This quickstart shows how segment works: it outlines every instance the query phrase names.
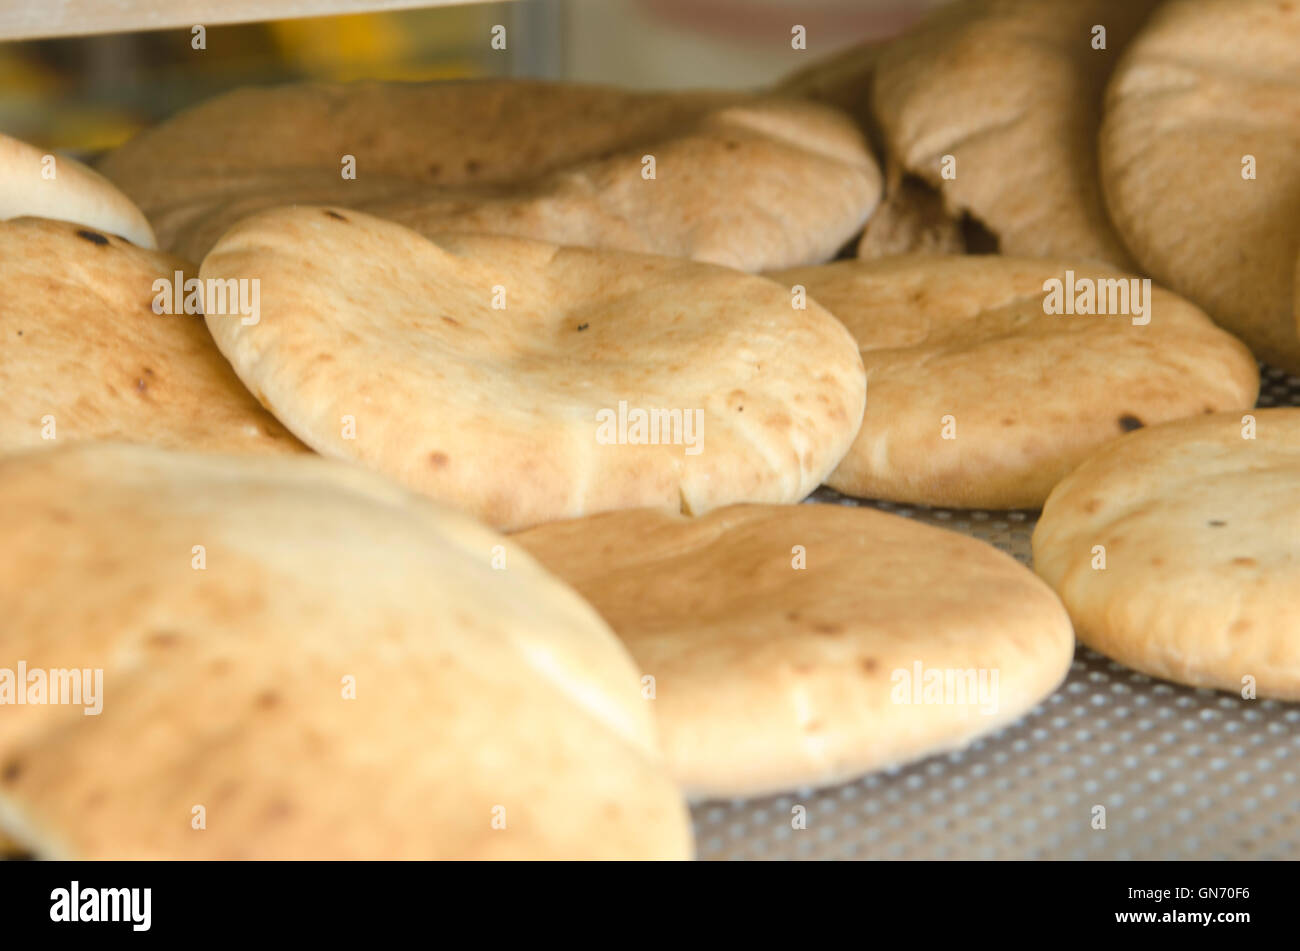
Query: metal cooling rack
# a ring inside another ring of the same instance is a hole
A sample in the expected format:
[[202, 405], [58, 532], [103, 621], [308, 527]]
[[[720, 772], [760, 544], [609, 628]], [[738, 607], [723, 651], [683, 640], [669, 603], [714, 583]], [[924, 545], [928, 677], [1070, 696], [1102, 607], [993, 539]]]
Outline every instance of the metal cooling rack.
[[[746, 801], [708, 801], [693, 808], [700, 859], [1292, 859], [1300, 857], [1300, 705], [1267, 700], [1245, 701], [1234, 695], [1158, 682], [1081, 646], [1064, 684], [1024, 718], [956, 753], [938, 755], [838, 786]], [[822, 488], [810, 502], [870, 506], [979, 537], [1029, 565], [1035, 512], [962, 511], [859, 501]], [[1300, 378], [1264, 367], [1259, 406], [1300, 406]], [[805, 829], [792, 829], [792, 809], [798, 804], [806, 809]], [[1106, 829], [1093, 829], [1093, 806], [1106, 806]]]

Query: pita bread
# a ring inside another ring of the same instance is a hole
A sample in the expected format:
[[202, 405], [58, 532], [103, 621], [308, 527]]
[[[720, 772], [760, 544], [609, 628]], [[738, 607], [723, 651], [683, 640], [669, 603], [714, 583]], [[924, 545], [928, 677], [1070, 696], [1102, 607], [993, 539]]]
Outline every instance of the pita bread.
[[243, 453], [291, 453], [308, 451], [253, 400], [215, 348], [201, 316], [155, 314], [156, 280], [175, 283], [177, 271], [194, 276], [194, 266], [177, 258], [135, 247], [122, 239], [75, 224], [32, 218], [0, 223], [0, 397], [0, 452], [83, 440], [110, 439], [172, 447]]
[[[1300, 372], [1300, 334], [1293, 309], [1296, 255], [1300, 252], [1300, 5], [1271, 0], [1183, 0], [1164, 4], [1128, 52], [1109, 87], [1099, 150], [1107, 203], [1120, 231], [1145, 270], [1195, 303], [1244, 340], [1260, 359], [1292, 372]], [[1255, 178], [1248, 178], [1247, 155], [1253, 158]]]
[[7, 858], [21, 858], [26, 854], [24, 849], [16, 842], [0, 833], [0, 857]]
[[[699, 796], [745, 796], [840, 782], [856, 775], [961, 746], [1018, 718], [1060, 684], [1074, 656], [1069, 618], [1050, 590], [1010, 557], [974, 539], [866, 508], [806, 506], [733, 506], [690, 521], [664, 512], [627, 511], [541, 526], [516, 536], [520, 543], [591, 602], [623, 640], [645, 676], [653, 677], [655, 711], [668, 763], [689, 794]], [[953, 672], [953, 694], [918, 695], [909, 689], [914, 676], [917, 689], [935, 672]], [[957, 676], [969, 671], [973, 690], [957, 694]], [[986, 693], [977, 692], [982, 671]], [[805, 568], [795, 568], [801, 550]]]
[[897, 163], [891, 160], [888, 164], [884, 189], [881, 202], [866, 225], [857, 245], [857, 258], [868, 260], [913, 254], [936, 255], [949, 255], [966, 253], [967, 245], [961, 222], [955, 219], [944, 209], [942, 197], [917, 177], [903, 174]]
[[[0, 519], [8, 533], [0, 555], [0, 657], [39, 669], [102, 669], [101, 713], [87, 716], [80, 704], [14, 705], [0, 719], [0, 826], [40, 856], [88, 858], [686, 858], [691, 852], [688, 816], [655, 751], [652, 719], [629, 658], [592, 609], [511, 543], [455, 513], [436, 508], [361, 470], [321, 460], [207, 456], [101, 443], [0, 459]], [[195, 805], [204, 807], [206, 828], [194, 828]], [[203, 546], [204, 570], [194, 568], [194, 546]]]
[[875, 40], [843, 50], [783, 79], [772, 91], [780, 95], [796, 96], [838, 107], [854, 117], [866, 135], [878, 159], [883, 156], [885, 175], [881, 200], [867, 221], [857, 246], [857, 257], [867, 259], [907, 254], [959, 254], [967, 250], [960, 221], [945, 210], [941, 195], [917, 176], [905, 174], [900, 163], [889, 155], [884, 136], [872, 107], [872, 91], [876, 65], [886, 44]]
[[200, 268], [203, 278], [260, 280], [263, 319], [256, 326], [210, 318], [212, 335], [243, 381], [299, 437], [325, 455], [352, 459], [501, 527], [513, 528], [615, 508], [649, 506], [698, 513], [736, 501], [796, 502], [814, 490], [850, 446], [861, 419], [865, 385], [855, 345], [843, 327], [815, 303], [797, 310], [787, 289], [757, 277], [677, 259], [568, 248], [502, 237], [444, 237], [437, 244], [397, 224], [348, 210], [302, 208], [274, 210], [242, 222], [224, 236]]
[[1101, 283], [1130, 277], [1097, 264], [995, 257], [912, 257], [869, 262], [846, 261], [823, 267], [780, 272], [771, 276], [785, 286], [800, 285], [841, 320], [859, 343], [868, 378], [867, 406], [859, 436], [827, 484], [847, 494], [920, 504], [1001, 509], [1040, 506], [1054, 484], [1101, 444], [1139, 426], [1190, 415], [1254, 406], [1259, 386], [1258, 367], [1245, 348], [1193, 306], [1158, 287], [1143, 295], [1146, 317], [1045, 314], [1048, 281], [1060, 281], [1063, 297], [1080, 298], [1064, 288], [1072, 272], [1076, 289], [1089, 286], [1130, 312], [1137, 299]]
[[[450, 231], [506, 234], [558, 243], [682, 256], [751, 270], [828, 260], [861, 227], [880, 195], [879, 172], [852, 122], [837, 111], [812, 103], [726, 94], [650, 94], [545, 82], [487, 81], [466, 83], [329, 85], [309, 84], [236, 91], [179, 114], [107, 157], [101, 168], [139, 202], [157, 226], [163, 246], [199, 260], [235, 221], [270, 207], [303, 202], [351, 207], [396, 220], [429, 235]], [[356, 158], [356, 180], [342, 179], [343, 156]], [[655, 158], [654, 180], [642, 177], [646, 154]]]
[[[1096, 140], [1104, 84], [1119, 52], [1154, 5], [1154, 0], [973, 0], [941, 7], [910, 32], [889, 43], [880, 54], [874, 73], [873, 105], [892, 154], [910, 171], [941, 191], [951, 218], [967, 212], [996, 236], [1003, 254], [1042, 257], [1097, 258], [1127, 268], [1131, 260], [1107, 219], [1097, 175]], [[1093, 49], [1094, 27], [1105, 26], [1107, 49]], [[943, 177], [944, 156], [955, 158], [955, 177]]]
[[141, 247], [150, 249], [157, 248], [154, 234], [144, 214], [115, 186], [100, 174], [69, 157], [46, 152], [0, 133], [0, 221], [29, 215], [77, 223], [121, 237]]
[[864, 132], [877, 156], [884, 154], [884, 135], [876, 119], [872, 104], [872, 93], [876, 66], [887, 43], [879, 41], [869, 41], [839, 51], [785, 77], [773, 87], [772, 92], [777, 96], [803, 98], [838, 108], [853, 117]]
[[1252, 439], [1240, 413], [1226, 413], [1167, 424], [1127, 436], [1101, 450], [1053, 490], [1033, 536], [1035, 568], [1061, 595], [1085, 644], [1141, 672], [1182, 683], [1238, 693], [1252, 685], [1258, 697], [1300, 700], [1300, 490], [1300, 409], [1254, 410]]

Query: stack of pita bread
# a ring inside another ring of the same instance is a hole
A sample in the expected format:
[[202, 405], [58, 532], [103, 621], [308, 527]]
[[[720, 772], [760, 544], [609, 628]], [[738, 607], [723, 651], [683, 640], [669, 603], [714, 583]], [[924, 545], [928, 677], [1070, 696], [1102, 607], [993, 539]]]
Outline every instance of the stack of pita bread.
[[[232, 91], [148, 129], [91, 168], [0, 137], [0, 610], [0, 832], [37, 856], [124, 858], [690, 858], [688, 800], [825, 785], [964, 745], [1026, 714], [1061, 684], [1080, 639], [1155, 677], [1288, 699], [1300, 697], [1300, 664], [1284, 640], [1300, 612], [1300, 410], [1255, 411], [1261, 359], [1300, 373], [1300, 10], [1274, 0], [957, 0], [897, 39], [845, 50], [759, 93], [645, 93], [549, 82], [303, 84]], [[1034, 540], [1037, 575], [985, 543], [869, 508], [799, 504], [823, 484], [856, 497], [923, 506], [1046, 509]]]

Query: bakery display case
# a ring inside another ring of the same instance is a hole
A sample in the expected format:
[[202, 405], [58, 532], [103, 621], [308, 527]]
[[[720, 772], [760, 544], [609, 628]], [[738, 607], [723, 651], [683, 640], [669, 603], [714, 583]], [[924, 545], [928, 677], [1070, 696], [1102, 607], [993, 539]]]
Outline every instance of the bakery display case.
[[[75, 858], [584, 858], [1042, 860], [1290, 859], [1300, 855], [1300, 373], [1300, 13], [1273, 0], [812, 0], [538, 0], [534, 2], [12, 0], [0, 5], [1, 390], [5, 390], [0, 541], [0, 667], [104, 668], [104, 723], [79, 726], [0, 704], [0, 832], [13, 856]], [[398, 835], [397, 812], [465, 776], [473, 804], [439, 797], [440, 816], [491, 803], [479, 826]], [[922, 689], [923, 673], [991, 673], [996, 713]], [[353, 722], [308, 695], [315, 682], [386, 696]], [[250, 841], [198, 835], [212, 811], [234, 815]], [[101, 787], [95, 770], [130, 747], [129, 767]], [[408, 776], [373, 805], [367, 791], [382, 773]], [[355, 765], [357, 782], [319, 792], [339, 763]], [[149, 831], [184, 799], [183, 831]], [[455, 726], [417, 736], [400, 713]], [[557, 818], [590, 795], [587, 827]], [[67, 190], [43, 205], [42, 167]], [[300, 830], [318, 819], [336, 831], [323, 844]], [[150, 576], [123, 566], [137, 546]], [[198, 769], [177, 748], [206, 750]]]

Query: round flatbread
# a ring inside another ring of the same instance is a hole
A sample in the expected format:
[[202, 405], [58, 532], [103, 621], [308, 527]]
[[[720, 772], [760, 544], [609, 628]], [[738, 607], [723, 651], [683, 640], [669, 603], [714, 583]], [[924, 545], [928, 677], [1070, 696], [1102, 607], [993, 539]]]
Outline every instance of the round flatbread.
[[0, 516], [7, 538], [0, 550], [0, 668], [84, 673], [51, 704], [0, 706], [0, 827], [42, 858], [686, 858], [691, 850], [687, 812], [655, 749], [652, 718], [630, 659], [593, 610], [508, 540], [360, 470], [319, 459], [235, 458], [101, 444], [0, 458]]
[[209, 318], [212, 335], [245, 383], [299, 437], [323, 454], [353, 459], [501, 527], [513, 528], [615, 508], [652, 506], [697, 513], [737, 501], [795, 502], [814, 490], [849, 448], [861, 419], [865, 385], [856, 346], [842, 326], [818, 305], [797, 309], [787, 288], [727, 269], [676, 259], [568, 248], [504, 237], [445, 237], [435, 243], [404, 227], [349, 210], [304, 208], [274, 210], [242, 222], [223, 237], [200, 268], [203, 278], [260, 280], [262, 317], [257, 325]]
[[1141, 672], [1180, 683], [1226, 690], [1248, 698], [1300, 699], [1300, 496], [1300, 409], [1266, 409], [1179, 421], [1127, 436], [1100, 451], [1053, 490], [1033, 536], [1035, 568], [1060, 594], [1073, 617], [1081, 642]]
[[690, 795], [747, 796], [839, 782], [865, 772], [953, 749], [1018, 718], [1060, 684], [1072, 660], [1074, 643], [1068, 617], [1054, 594], [1014, 559], [975, 539], [867, 508], [804, 506], [735, 506], [692, 520], [659, 512], [628, 511], [542, 526], [517, 535], [517, 541], [591, 602], [628, 646], [651, 693], [668, 764]]
[[294, 203], [325, 203], [356, 208], [401, 222], [429, 235], [450, 231], [506, 234], [564, 244], [667, 254], [754, 270], [827, 260], [861, 227], [879, 197], [880, 174], [853, 122], [837, 110], [807, 102], [726, 94], [654, 94], [528, 80], [422, 84], [307, 84], [239, 90], [199, 105], [150, 130], [106, 158], [100, 168], [139, 202], [157, 226], [163, 246], [199, 260], [234, 221], [270, 207]]
[[1053, 486], [1099, 445], [1136, 427], [1180, 417], [1255, 405], [1259, 383], [1258, 367], [1246, 348], [1181, 298], [1122, 273], [1096, 264], [997, 257], [913, 257], [870, 262], [850, 261], [770, 275], [787, 286], [799, 285], [843, 322], [858, 342], [868, 377], [867, 407], [857, 440], [826, 483], [847, 494], [920, 504], [1000, 509], [1040, 506]]
[[1244, 340], [1261, 359], [1292, 372], [1300, 372], [1300, 334], [1294, 309], [1296, 255], [1300, 250], [1300, 5], [1278, 0], [1179, 0], [1165, 4], [1130, 48], [1109, 86], [1100, 143], [1101, 165], [1107, 203], [1118, 228], [1145, 271], [1187, 297]]
[[69, 157], [45, 152], [19, 140], [0, 134], [0, 220], [29, 216], [34, 216], [72, 222], [119, 236], [143, 248], [156, 248], [156, 240], [151, 227], [141, 210], [114, 185], [97, 172]]
[[[952, 218], [968, 213], [994, 235], [1003, 254], [1045, 257], [1096, 258], [1127, 267], [1130, 259], [1107, 218], [1097, 174], [1096, 139], [1104, 84], [1121, 49], [1153, 6], [1156, 0], [974, 0], [944, 6], [883, 49], [874, 67], [873, 107], [891, 152], [907, 170], [940, 189]], [[1105, 29], [1105, 49], [1098, 49], [1097, 26]]]
[[308, 451], [251, 397], [216, 348], [200, 314], [185, 314], [184, 292], [177, 309], [174, 289], [195, 277], [194, 265], [161, 253], [139, 249], [120, 238], [75, 224], [29, 217], [0, 223], [0, 427], [0, 452], [86, 440], [109, 439], [171, 447], [240, 453], [304, 453]]

